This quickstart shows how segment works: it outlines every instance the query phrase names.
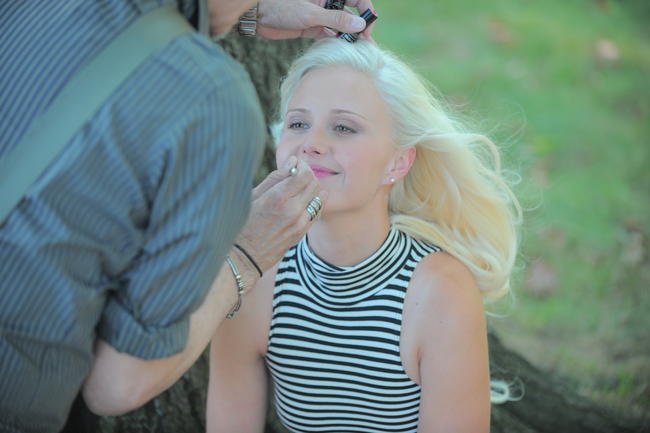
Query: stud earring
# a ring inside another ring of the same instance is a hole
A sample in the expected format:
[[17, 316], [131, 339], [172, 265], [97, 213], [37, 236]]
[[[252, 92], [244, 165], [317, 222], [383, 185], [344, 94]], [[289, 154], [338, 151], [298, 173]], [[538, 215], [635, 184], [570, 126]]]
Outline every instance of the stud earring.
[[390, 183], [395, 183], [395, 181], [396, 181], [394, 177], [390, 177], [389, 180]]

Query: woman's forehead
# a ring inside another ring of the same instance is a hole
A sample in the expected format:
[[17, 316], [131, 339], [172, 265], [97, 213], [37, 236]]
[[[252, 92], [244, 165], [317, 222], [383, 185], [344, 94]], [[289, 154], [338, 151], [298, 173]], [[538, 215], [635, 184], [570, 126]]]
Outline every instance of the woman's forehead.
[[386, 110], [385, 104], [370, 75], [346, 66], [328, 66], [313, 69], [309, 71], [301, 78], [296, 89], [289, 102], [289, 111], [293, 108], [300, 108], [312, 111], [316, 109], [329, 109], [343, 111], [347, 110], [358, 113], [366, 117], [375, 117], [384, 115]]

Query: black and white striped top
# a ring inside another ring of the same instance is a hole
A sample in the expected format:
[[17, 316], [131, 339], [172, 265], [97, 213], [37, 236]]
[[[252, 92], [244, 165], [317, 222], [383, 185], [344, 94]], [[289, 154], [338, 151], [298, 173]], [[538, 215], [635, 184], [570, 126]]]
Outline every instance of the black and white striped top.
[[310, 249], [306, 238], [289, 250], [280, 264], [276, 278], [272, 317], [266, 361], [273, 379], [276, 410], [281, 421], [291, 432], [415, 432], [417, 428], [421, 387], [409, 378], [403, 369], [399, 350], [403, 303], [407, 287], [415, 267], [422, 257], [440, 248], [414, 239], [392, 227], [387, 238], [376, 252], [357, 265], [349, 267], [334, 266], [317, 257]]

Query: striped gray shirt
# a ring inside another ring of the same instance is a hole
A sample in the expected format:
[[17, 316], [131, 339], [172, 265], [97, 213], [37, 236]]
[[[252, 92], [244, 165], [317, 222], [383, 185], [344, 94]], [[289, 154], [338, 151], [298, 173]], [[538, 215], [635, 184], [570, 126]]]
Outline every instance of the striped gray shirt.
[[[248, 211], [253, 172], [264, 138], [263, 119], [255, 91], [244, 69], [202, 34], [182, 35], [144, 63], [114, 92], [29, 190], [0, 229], [0, 432], [58, 432], [92, 363], [93, 342], [99, 336], [119, 351], [143, 358], [166, 357], [182, 350], [187, 340], [189, 315], [200, 305]], [[0, 159], [15, 147], [34, 118], [44, 111], [73, 74], [145, 10], [173, 0], [34, 0], [0, 2]], [[178, 6], [193, 23], [198, 20], [197, 0], [181, 0]]]
[[306, 237], [286, 254], [279, 267], [276, 279], [271, 326], [266, 361], [273, 380], [276, 410], [281, 421], [292, 432], [320, 432], [337, 433], [416, 432], [419, 415], [420, 386], [409, 378], [403, 368], [400, 355], [400, 338], [403, 304], [407, 288], [413, 272], [421, 258], [439, 248], [412, 238], [393, 227], [380, 248], [360, 264], [350, 267], [334, 266], [317, 257], [310, 249]]

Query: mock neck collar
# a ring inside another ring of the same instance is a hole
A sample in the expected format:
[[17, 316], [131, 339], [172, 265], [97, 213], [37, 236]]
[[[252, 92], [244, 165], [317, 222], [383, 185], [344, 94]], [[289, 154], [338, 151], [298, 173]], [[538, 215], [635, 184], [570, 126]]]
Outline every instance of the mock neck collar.
[[316, 256], [309, 246], [307, 237], [303, 238], [296, 247], [296, 256], [298, 272], [302, 281], [302, 285], [312, 292], [321, 302], [338, 305], [352, 305], [374, 294], [399, 273], [408, 257], [410, 252], [410, 240], [406, 235], [392, 226], [387, 237], [379, 248], [367, 258], [354, 266], [335, 266]]

